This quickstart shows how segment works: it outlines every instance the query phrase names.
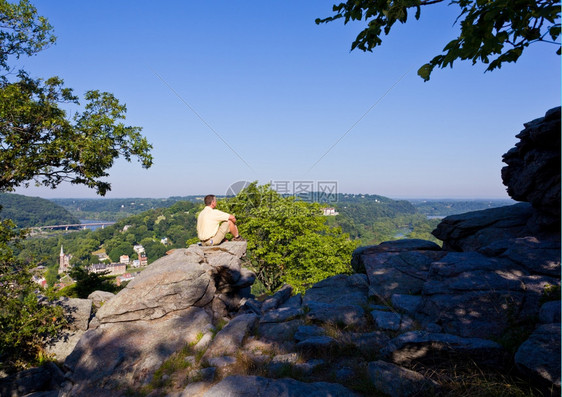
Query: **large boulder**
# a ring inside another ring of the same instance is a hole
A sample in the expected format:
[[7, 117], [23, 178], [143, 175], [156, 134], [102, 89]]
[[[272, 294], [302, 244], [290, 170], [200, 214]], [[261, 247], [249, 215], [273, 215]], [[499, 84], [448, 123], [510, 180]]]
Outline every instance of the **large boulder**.
[[156, 320], [143, 320], [103, 324], [94, 330], [89, 331], [81, 338], [73, 352], [66, 359], [65, 366], [72, 371], [70, 378], [76, 384], [70, 395], [87, 395], [92, 384], [108, 393], [112, 390], [143, 384], [150, 380], [150, 377], [168, 357], [189, 343], [196, 342], [199, 334], [211, 328], [212, 316], [202, 308], [192, 307], [166, 315]]
[[435, 395], [439, 389], [439, 385], [435, 382], [419, 373], [396, 365], [379, 360], [374, 362], [369, 363], [368, 368], [369, 377], [377, 390], [391, 396], [399, 397], [403, 397], [425, 395]]
[[205, 397], [246, 396], [273, 397], [285, 396], [332, 397], [352, 397], [356, 395], [352, 391], [341, 385], [333, 383], [320, 382], [306, 383], [287, 378], [283, 379], [272, 379], [256, 376], [244, 376], [237, 375], [227, 377], [215, 385], [202, 396]]
[[554, 323], [552, 324], [544, 324], [538, 327], [529, 338], [519, 348], [515, 356], [515, 361], [518, 368], [524, 373], [530, 375], [534, 378], [548, 385], [554, 385], [558, 390], [558, 395], [560, 395], [561, 379], [561, 328], [560, 323]]
[[115, 296], [115, 294], [110, 292], [98, 290], [96, 290], [88, 295], [88, 299], [92, 301], [92, 303], [96, 309], [98, 309], [104, 304]]
[[159, 259], [152, 264], [113, 298], [99, 309], [96, 316], [100, 323], [114, 323], [128, 321], [158, 319], [171, 312], [186, 309], [192, 306], [203, 307], [212, 301], [216, 290], [209, 267], [193, 261], [185, 261], [189, 257], [185, 255], [184, 250], [175, 250], [172, 254]]
[[531, 275], [510, 261], [494, 258], [490, 258], [475, 252], [462, 253], [452, 252], [439, 261], [432, 264], [428, 277], [428, 281], [424, 284], [421, 303], [415, 315], [421, 323], [438, 323], [446, 332], [466, 337], [490, 338], [499, 336], [513, 324], [531, 319], [537, 316], [540, 309], [540, 297], [547, 285], [560, 285], [560, 280], [552, 277]]
[[521, 203], [510, 206], [506, 206], [454, 215], [444, 218], [432, 233], [436, 237], [443, 241], [443, 249], [450, 251], [474, 251], [489, 245], [495, 241], [528, 236], [530, 232], [527, 225], [534, 212], [532, 206], [527, 203]]
[[351, 266], [356, 273], [366, 273], [364, 259], [373, 254], [389, 252], [421, 251], [437, 251], [441, 250], [441, 247], [433, 242], [427, 240], [417, 239], [402, 239], [398, 240], [395, 240], [383, 242], [377, 245], [367, 246], [363, 246], [356, 248], [352, 254]]
[[13, 375], [2, 378], [0, 378], [0, 396], [12, 397], [23, 396], [37, 396], [42, 395], [46, 396], [50, 394], [55, 396], [58, 394], [58, 390], [64, 382], [64, 375], [60, 369], [53, 362], [48, 362], [41, 367], [33, 368], [25, 370]]
[[[68, 395], [102, 395], [107, 394], [118, 395], [117, 389], [135, 388], [150, 381], [152, 375], [166, 359], [189, 343], [197, 342], [198, 338], [213, 329], [213, 303], [227, 298], [235, 313], [240, 308], [234, 302], [242, 301], [235, 295], [241, 290], [233, 286], [241, 280], [243, 269], [240, 264], [246, 248], [246, 242], [224, 243], [217, 247], [202, 247], [194, 245], [186, 249], [179, 249], [153, 263], [116, 295], [105, 303], [98, 311], [95, 318], [96, 328], [85, 333], [66, 360], [64, 365], [71, 371], [66, 375], [75, 385], [68, 391]], [[244, 319], [243, 315], [222, 330], [223, 335]], [[257, 315], [245, 315], [253, 321], [257, 322]], [[229, 336], [239, 334], [236, 328]], [[218, 344], [222, 337], [217, 337], [214, 342]]]
[[460, 358], [464, 358], [469, 357], [477, 362], [488, 364], [502, 364], [505, 357], [505, 352], [499, 344], [490, 340], [479, 338], [464, 338], [454, 335], [443, 333], [431, 333], [420, 331], [412, 331], [402, 334], [391, 340], [385, 348], [381, 349], [381, 356], [392, 361], [397, 364], [408, 364], [414, 362], [431, 362], [442, 358], [447, 359], [454, 355]]
[[428, 272], [431, 264], [446, 255], [446, 252], [439, 250], [418, 250], [414, 251], [390, 252], [363, 254], [363, 261], [370, 285], [370, 290], [369, 294], [378, 298], [384, 301], [388, 301], [395, 294], [420, 294], [424, 284], [427, 280]]
[[70, 330], [77, 330], [86, 331], [88, 328], [92, 307], [92, 301], [88, 299], [73, 298], [63, 297], [56, 301], [55, 300], [55, 305], [60, 306], [63, 308], [65, 316], [68, 321]]
[[561, 183], [560, 174], [561, 152], [561, 107], [556, 107], [546, 112], [545, 116], [524, 124], [525, 128], [517, 136], [520, 140], [513, 148], [503, 155], [503, 161], [508, 165], [502, 169], [502, 176], [503, 182], [507, 187], [508, 194], [515, 200], [529, 202], [537, 211], [537, 222], [546, 227], [550, 227], [560, 232], [560, 217]]
[[241, 346], [244, 339], [256, 326], [258, 322], [258, 317], [254, 314], [242, 314], [232, 320], [219, 332], [213, 340], [203, 356], [203, 360], [207, 360], [214, 357], [229, 355], [234, 355]]
[[314, 284], [306, 293], [303, 299], [303, 303], [306, 304], [310, 302], [327, 303], [341, 305], [362, 305], [367, 303], [369, 287], [367, 277], [361, 274], [355, 274], [351, 275], [339, 275], [333, 276]]

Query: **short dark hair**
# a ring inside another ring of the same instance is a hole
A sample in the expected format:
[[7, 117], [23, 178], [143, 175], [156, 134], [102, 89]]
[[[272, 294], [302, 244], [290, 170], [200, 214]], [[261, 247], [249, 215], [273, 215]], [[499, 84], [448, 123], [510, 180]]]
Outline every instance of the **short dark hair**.
[[210, 206], [215, 198], [216, 198], [215, 195], [208, 195], [204, 197], [204, 202], [206, 206]]

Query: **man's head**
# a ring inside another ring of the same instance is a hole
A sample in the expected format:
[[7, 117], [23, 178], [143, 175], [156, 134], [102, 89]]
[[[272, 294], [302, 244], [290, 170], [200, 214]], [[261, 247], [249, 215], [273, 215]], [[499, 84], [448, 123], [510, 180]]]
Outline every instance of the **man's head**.
[[210, 206], [214, 203], [212, 202], [216, 202], [216, 198], [215, 195], [208, 195], [204, 197], [204, 202], [206, 206]]

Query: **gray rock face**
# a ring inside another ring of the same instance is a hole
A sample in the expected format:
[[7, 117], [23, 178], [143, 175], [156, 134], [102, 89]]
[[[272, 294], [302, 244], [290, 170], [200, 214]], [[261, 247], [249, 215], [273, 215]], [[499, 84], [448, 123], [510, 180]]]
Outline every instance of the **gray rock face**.
[[279, 308], [295, 308], [300, 309], [302, 304], [302, 296], [300, 293], [291, 297], [285, 302], [283, 304], [279, 305]]
[[49, 393], [49, 391], [55, 389], [54, 395], [58, 395], [58, 390], [64, 381], [64, 375], [60, 369], [53, 363], [47, 363], [42, 367], [34, 368], [20, 372], [14, 375], [0, 379], [0, 395], [8, 397], [16, 396], [37, 395], [44, 393]]
[[92, 301], [88, 299], [71, 298], [63, 297], [55, 302], [55, 304], [62, 307], [69, 324], [69, 330], [76, 330], [87, 331], [92, 308]]
[[375, 253], [367, 255], [363, 255], [363, 261], [370, 285], [370, 294], [384, 300], [389, 300], [393, 294], [420, 294], [427, 277], [431, 263], [438, 260], [444, 256], [447, 252], [439, 251], [406, 251], [402, 252], [393, 252]]
[[96, 316], [102, 324], [129, 321], [158, 319], [171, 312], [185, 309], [194, 306], [202, 307], [211, 302], [216, 290], [209, 268], [193, 261], [186, 262], [185, 250], [175, 250], [172, 254], [159, 259], [152, 264], [121, 291], [112, 299], [100, 308]]
[[502, 176], [503, 182], [507, 187], [508, 194], [515, 200], [529, 202], [539, 211], [540, 223], [546, 226], [557, 227], [560, 232], [560, 182], [561, 138], [560, 134], [561, 124], [561, 107], [550, 109], [543, 117], [524, 124], [525, 128], [517, 136], [520, 140], [513, 148], [503, 155], [503, 161], [508, 165], [502, 169]]
[[214, 357], [235, 354], [241, 345], [243, 340], [251, 330], [253, 330], [257, 324], [258, 320], [258, 316], [254, 314], [244, 314], [234, 318], [217, 334], [202, 358], [207, 359]]
[[391, 359], [394, 363], [401, 364], [409, 363], [414, 360], [423, 361], [424, 359], [433, 360], [439, 357], [440, 353], [453, 354], [459, 354], [465, 356], [469, 356], [476, 361], [491, 364], [496, 363], [500, 363], [505, 354], [501, 346], [497, 343], [489, 340], [477, 338], [463, 338], [455, 335], [439, 333], [429, 333], [421, 331], [411, 331], [394, 338], [381, 352], [381, 356]]
[[99, 308], [106, 302], [113, 298], [116, 295], [110, 292], [97, 290], [97, 291], [92, 292], [88, 297], [89, 300], [91, 300], [94, 307]]
[[351, 265], [356, 273], [366, 273], [364, 259], [370, 255], [375, 254], [389, 252], [425, 251], [439, 251], [442, 249], [438, 245], [430, 241], [418, 239], [399, 239], [401, 240], [396, 240], [384, 242], [378, 245], [366, 246], [359, 247], [353, 252], [352, 256]]
[[267, 341], [279, 343], [292, 342], [295, 334], [299, 328], [305, 323], [301, 320], [290, 320], [285, 322], [275, 323], [261, 323], [259, 327], [259, 334], [261, 338]]
[[325, 330], [322, 328], [318, 326], [304, 326], [304, 325], [298, 327], [297, 331], [294, 335], [295, 340], [299, 341], [299, 342], [307, 339], [312, 337], [323, 336], [325, 335]]
[[516, 353], [515, 358], [516, 364], [520, 370], [537, 378], [552, 384], [560, 388], [561, 384], [561, 363], [560, 359], [561, 353], [561, 327], [559, 322], [552, 324], [545, 324], [538, 327], [529, 338], [521, 345]]
[[393, 294], [391, 298], [391, 302], [393, 307], [398, 310], [412, 315], [415, 314], [422, 302], [422, 296], [418, 295]]
[[359, 349], [363, 353], [369, 355], [378, 355], [379, 351], [386, 346], [387, 346], [390, 341], [390, 337], [385, 333], [381, 331], [374, 331], [376, 332], [360, 333], [350, 333], [346, 335], [345, 340], [349, 341], [349, 343]]
[[311, 302], [327, 303], [341, 305], [362, 305], [367, 303], [369, 286], [367, 278], [361, 274], [354, 274], [352, 275], [338, 275], [330, 277], [315, 284], [307, 291], [303, 299], [304, 304]]
[[282, 396], [337, 397], [351, 397], [357, 395], [342, 385], [331, 383], [321, 382], [309, 383], [305, 383], [290, 379], [271, 379], [255, 376], [241, 376], [237, 375], [227, 377], [207, 391], [203, 396], [208, 397], [243, 396], [277, 397]]
[[287, 301], [290, 297], [292, 292], [292, 287], [289, 285], [285, 285], [280, 289], [272, 296], [264, 301], [262, 307], [262, 311], [265, 312], [276, 308], [280, 305]]
[[[245, 273], [240, 266], [240, 258], [245, 254], [246, 242], [223, 243], [217, 247], [199, 247], [195, 245], [187, 249], [179, 249], [153, 263], [116, 295], [104, 304], [98, 311], [95, 320], [97, 327], [85, 333], [64, 363], [70, 370], [69, 376], [76, 384], [67, 395], [93, 395], [94, 388], [101, 394], [114, 393], [116, 389], [148, 382], [153, 373], [169, 356], [189, 343], [196, 342], [199, 333], [208, 333], [213, 327], [212, 303], [226, 299], [234, 311], [238, 310], [237, 302], [241, 302], [236, 294]], [[247, 315], [234, 320], [218, 334], [208, 352], [216, 353], [227, 344], [237, 342], [251, 325], [257, 321], [257, 315]], [[235, 346], [223, 349], [222, 355], [228, 354]]]
[[539, 319], [541, 323], [561, 323], [561, 301], [550, 301], [552, 302], [547, 302], [542, 305], [539, 314]]
[[74, 331], [64, 331], [52, 344], [48, 345], [45, 349], [48, 354], [53, 355], [56, 361], [62, 364], [66, 359], [72, 352], [80, 339], [86, 331], [80, 330], [76, 330]]
[[300, 316], [303, 314], [303, 310], [299, 308], [293, 308], [287, 307], [268, 311], [260, 318], [260, 323], [277, 323], [286, 321], [291, 320]]
[[396, 331], [400, 329], [401, 319], [401, 315], [393, 312], [379, 311], [376, 310], [371, 312], [371, 315], [378, 329]]
[[376, 389], [388, 395], [399, 397], [404, 397], [420, 395], [435, 395], [439, 388], [437, 383], [425, 377], [419, 373], [396, 365], [379, 360], [379, 361], [369, 363], [368, 370], [370, 378]]
[[434, 236], [443, 241], [443, 249], [450, 251], [475, 251], [490, 244], [495, 241], [506, 240], [511, 238], [524, 237], [529, 234], [529, 230], [527, 224], [533, 213], [533, 209], [531, 205], [527, 203], [520, 203], [514, 205], [488, 209], [480, 211], [476, 211], [445, 217], [432, 233]]
[[211, 317], [204, 309], [193, 307], [188, 309], [170, 314], [158, 320], [129, 322], [102, 325], [96, 329], [88, 331], [80, 340], [74, 350], [65, 361], [65, 366], [72, 370], [72, 380], [77, 383], [77, 388], [73, 390], [74, 395], [87, 395], [84, 391], [94, 384], [101, 388], [110, 390], [116, 387], [142, 383], [146, 381], [148, 374], [152, 373], [173, 353], [187, 344], [197, 340], [197, 336], [200, 331], [210, 327]]
[[308, 338], [297, 343], [296, 347], [301, 350], [311, 352], [316, 352], [320, 351], [325, 352], [332, 348], [336, 346], [337, 344], [336, 340], [330, 337], [326, 336], [314, 336], [309, 338]]
[[306, 314], [306, 318], [311, 321], [316, 322], [338, 324], [348, 326], [361, 326], [366, 324], [365, 312], [360, 306], [354, 305], [337, 305], [315, 302], [310, 302], [305, 305], [309, 308], [309, 312]]
[[518, 265], [525, 270], [533, 274], [543, 275], [556, 277], [560, 277], [561, 272], [560, 251], [560, 241], [554, 241], [540, 240], [535, 237], [525, 237], [521, 238], [511, 239], [507, 241], [507, 249], [498, 256], [505, 258]]
[[432, 264], [428, 276], [428, 280], [423, 287], [422, 301], [415, 315], [416, 319], [424, 324], [430, 322], [439, 324], [445, 332], [466, 337], [474, 337], [489, 338], [501, 335], [513, 322], [526, 320], [538, 314], [540, 297], [547, 284], [559, 285], [559, 280], [537, 276], [528, 276], [523, 268], [519, 267], [511, 262], [500, 259], [490, 258], [476, 252], [465, 252], [461, 253], [451, 252], [439, 261]]

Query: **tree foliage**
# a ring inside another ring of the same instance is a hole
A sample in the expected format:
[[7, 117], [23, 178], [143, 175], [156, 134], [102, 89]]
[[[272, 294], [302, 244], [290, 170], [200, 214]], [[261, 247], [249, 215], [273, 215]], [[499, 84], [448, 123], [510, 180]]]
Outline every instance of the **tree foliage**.
[[46, 18], [37, 15], [36, 10], [28, 1], [21, 1], [16, 4], [11, 4], [5, 0], [0, 0], [0, 68], [9, 70], [8, 57], [13, 56], [17, 59], [22, 55], [30, 56], [37, 53], [47, 46], [54, 43], [57, 38], [52, 34], [53, 29]]
[[8, 218], [14, 221], [17, 227], [24, 228], [34, 226], [69, 224], [75, 224], [80, 223], [78, 219], [63, 208], [48, 200], [37, 197], [30, 197], [12, 193], [0, 193], [0, 205], [3, 209], [0, 213], [0, 219]]
[[[146, 169], [152, 164], [151, 146], [140, 133], [141, 128], [124, 125], [126, 109], [112, 94], [95, 90], [86, 92], [84, 106], [81, 110], [79, 100], [58, 76], [45, 79], [30, 77], [23, 69], [14, 74], [9, 60], [34, 55], [56, 40], [46, 18], [40, 16], [28, 0], [21, 0], [17, 3], [0, 0], [0, 70], [4, 71], [0, 76], [0, 192], [10, 191], [21, 185], [27, 186], [31, 181], [54, 188], [64, 181], [87, 186], [103, 196], [112, 186], [102, 179], [108, 175], [107, 171], [119, 156], [129, 161], [135, 155]], [[39, 287], [32, 282], [27, 263], [15, 257], [13, 250], [17, 241], [25, 236], [24, 232], [15, 233], [13, 221], [5, 220], [0, 226], [0, 355], [2, 364], [14, 365], [33, 361], [41, 349], [41, 344], [60, 328], [58, 309], [41, 301], [35, 291]], [[79, 109], [71, 119], [62, 106]]]
[[115, 293], [121, 289], [108, 279], [110, 278], [104, 273], [90, 273], [85, 268], [79, 267], [74, 267], [70, 273], [70, 276], [77, 282], [70, 287], [70, 291], [67, 292], [67, 296], [85, 299], [93, 292], [97, 290]]
[[110, 184], [101, 178], [108, 176], [107, 170], [112, 166], [116, 158], [123, 157], [130, 162], [132, 156], [138, 156], [146, 169], [152, 164], [152, 158], [149, 152], [151, 145], [140, 135], [141, 127], [126, 126], [120, 121], [125, 119], [126, 108], [112, 94], [95, 90], [86, 92], [86, 103], [84, 111], [76, 113], [71, 121], [65, 111], [58, 106], [62, 103], [71, 103], [79, 105], [78, 98], [72, 94], [72, 90], [64, 88], [62, 79], [55, 77], [46, 80], [32, 79], [22, 72], [18, 74], [19, 80], [13, 83], [0, 82], [0, 161], [3, 171], [0, 177], [0, 191], [7, 191], [21, 185], [27, 186], [31, 180], [49, 187], [54, 188], [63, 181], [89, 186], [103, 196], [110, 188]]
[[14, 256], [12, 246], [26, 236], [24, 232], [15, 230], [13, 222], [5, 220], [0, 222], [0, 368], [5, 369], [22, 367], [29, 362], [33, 363], [42, 350], [42, 346], [57, 335], [57, 331], [66, 324], [61, 308], [53, 306], [39, 300], [36, 291], [39, 286], [31, 281], [31, 274], [28, 267]]
[[330, 228], [326, 224], [318, 203], [311, 203], [297, 200], [293, 197], [282, 197], [267, 185], [259, 186], [254, 182], [234, 197], [219, 202], [219, 209], [234, 214], [238, 221], [239, 232], [249, 242], [247, 255], [251, 267], [256, 273], [258, 279], [268, 291], [273, 291], [284, 283], [289, 283], [298, 291], [302, 291], [309, 285], [330, 276], [351, 271], [350, 265], [351, 253], [358, 245], [338, 228]]
[[[452, 67], [455, 60], [471, 60], [473, 65], [479, 62], [488, 65], [486, 71], [491, 71], [502, 66], [506, 62], [516, 62], [529, 45], [539, 42], [553, 43], [556, 47], [556, 52], [560, 56], [560, 45], [557, 41], [560, 35], [560, 2], [556, 0], [451, 0], [449, 5], [459, 7], [459, 15], [456, 20], [460, 25], [460, 32], [458, 37], [446, 44], [442, 54], [436, 56], [418, 70], [418, 75], [427, 81], [435, 67], [443, 68], [448, 66]], [[388, 35], [396, 22], [406, 23], [410, 14], [416, 19], [420, 19], [422, 6], [429, 6], [444, 2], [444, 0], [396, 0], [392, 1], [350, 0], [333, 6], [334, 15], [323, 19], [316, 19], [317, 24], [329, 22], [343, 18], [345, 25], [350, 21], [364, 21], [368, 26], [360, 32], [352, 44], [351, 49], [357, 48], [364, 51], [371, 51], [382, 43], [382, 35]]]

